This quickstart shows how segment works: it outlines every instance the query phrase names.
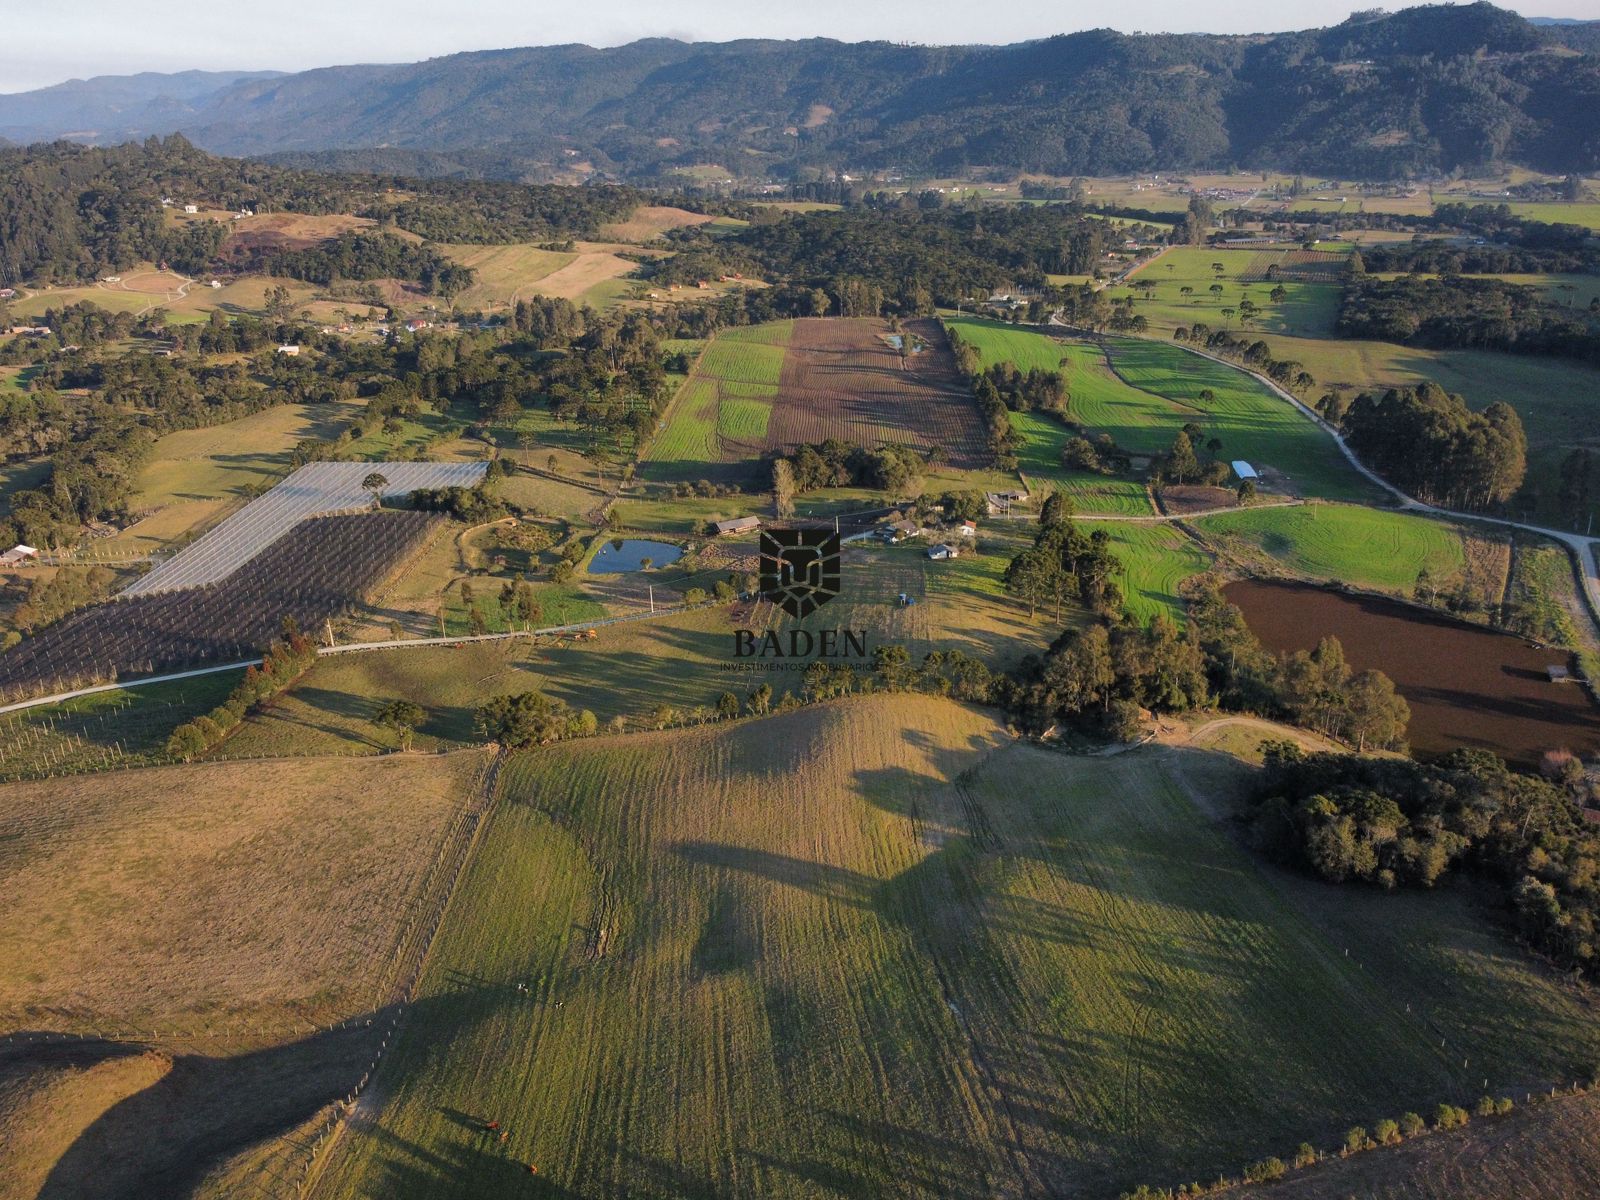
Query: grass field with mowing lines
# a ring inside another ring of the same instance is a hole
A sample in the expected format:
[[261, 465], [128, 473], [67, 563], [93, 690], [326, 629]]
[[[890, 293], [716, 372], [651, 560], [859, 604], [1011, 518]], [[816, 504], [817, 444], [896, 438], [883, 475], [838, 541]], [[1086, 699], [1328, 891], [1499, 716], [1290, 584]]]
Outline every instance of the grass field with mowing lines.
[[740, 443], [764, 441], [794, 321], [782, 321], [725, 330], [701, 347], [691, 373], [668, 409], [664, 427], [654, 436], [643, 457], [648, 476], [663, 479], [692, 479], [723, 476], [744, 457], [723, 444], [722, 439]]
[[772, 408], [770, 398], [759, 394], [762, 389], [754, 389], [758, 394], [740, 394], [744, 385], [724, 383], [721, 388], [722, 394], [717, 416], [717, 434], [723, 438], [745, 441], [759, 442], [765, 439]]
[[1111, 549], [1124, 567], [1118, 581], [1123, 590], [1127, 610], [1143, 625], [1160, 613], [1182, 622], [1185, 606], [1179, 594], [1179, 585], [1190, 576], [1204, 572], [1211, 566], [1211, 558], [1178, 528], [1166, 523], [1095, 522], [1087, 520], [1080, 523], [1088, 530], [1104, 530], [1111, 538]]
[[[1521, 417], [1529, 440], [1528, 486], [1511, 504], [1514, 513], [1548, 525], [1561, 523], [1555, 508], [1561, 460], [1578, 444], [1596, 445], [1594, 430], [1600, 426], [1600, 399], [1594, 387], [1594, 370], [1574, 361], [1473, 350], [1438, 351], [1373, 341], [1286, 337], [1269, 334], [1262, 336], [1277, 357], [1301, 361], [1318, 381], [1317, 395], [1330, 386], [1359, 390], [1411, 386], [1430, 378], [1448, 391], [1463, 395], [1471, 406], [1479, 410], [1496, 401], [1511, 403]], [[1596, 525], [1600, 529], [1600, 498], [1599, 494], [1590, 502]]]
[[[524, 1197], [530, 1161], [556, 1195], [657, 1197], [935, 1194], [973, 1200], [1016, 1194], [1113, 1195], [1140, 1182], [1212, 1177], [1307, 1138], [1321, 1145], [1351, 1123], [1414, 1107], [1564, 1073], [1600, 1047], [1581, 1000], [1524, 958], [1452, 892], [1396, 897], [1302, 885], [1265, 872], [1186, 797], [1186, 783], [1225, 796], [1238, 770], [1214, 753], [1153, 748], [1093, 761], [1013, 743], [990, 715], [926, 697], [896, 696], [852, 701], [741, 724], [567, 745], [516, 757], [505, 770], [500, 808], [451, 908], [406, 1028], [378, 1073], [382, 1110], [345, 1133], [323, 1175], [317, 1196]], [[481, 1132], [491, 1118], [509, 1134], [504, 1143]]]
[[0, 1007], [9, 1028], [93, 1029], [96, 1022], [150, 1021], [138, 1028], [204, 1028], [213, 1020], [236, 1026], [244, 1013], [261, 1022], [286, 1021], [299, 1034], [309, 1020], [362, 1012], [370, 1004], [388, 963], [399, 919], [486, 756], [478, 751], [452, 756], [396, 756], [365, 763], [294, 762], [201, 764], [7, 785], [0, 789], [0, 818], [9, 832], [0, 875], [0, 900], [9, 916], [0, 931]]
[[1466, 564], [1462, 536], [1458, 527], [1420, 516], [1338, 504], [1316, 504], [1290, 508], [1248, 509], [1197, 519], [1196, 525], [1206, 537], [1215, 539], [1219, 548], [1247, 562], [1264, 560], [1291, 574], [1410, 594], [1424, 569], [1436, 580], [1449, 579]]
[[[1160, 342], [1125, 338], [1108, 338], [1104, 349], [1088, 343], [1060, 340], [1042, 333], [959, 319], [949, 323], [979, 350], [983, 362], [1013, 361], [1022, 369], [1066, 363], [1070, 419], [1094, 433], [1109, 433], [1120, 447], [1134, 454], [1164, 453], [1185, 423], [1195, 422], [1221, 441], [1223, 458], [1239, 457], [1288, 475], [1292, 487], [1306, 494], [1342, 499], [1374, 500], [1382, 494], [1344, 461], [1329, 437], [1308, 418], [1248, 374]], [[1041, 432], [1026, 443], [1023, 454], [1036, 470], [1048, 459], [1050, 450], [1039, 446], [1044, 434], [1056, 435], [1042, 417], [1023, 415], [1023, 426]], [[1206, 389], [1215, 394], [1209, 403], [1199, 396]]]
[[1069, 495], [1079, 513], [1143, 514], [1155, 512], [1144, 485], [1136, 480], [1065, 468], [1060, 461], [1061, 446], [1075, 433], [1053, 416], [1032, 412], [1012, 412], [1012, 425], [1022, 440], [1017, 457], [1019, 469], [1034, 487], [1043, 484]]
[[[1165, 407], [1146, 407], [1144, 428], [1131, 424], [1107, 430], [1128, 450], [1150, 452], [1164, 450], [1185, 422], [1196, 421], [1207, 436], [1221, 439], [1224, 459], [1241, 458], [1283, 474], [1297, 493], [1334, 499], [1377, 501], [1385, 494], [1359, 474], [1338, 451], [1331, 438], [1301, 412], [1250, 375], [1227, 365], [1207, 360], [1164, 343], [1134, 339], [1113, 339], [1106, 344], [1112, 367], [1130, 386], [1166, 399]], [[1215, 397], [1208, 402], [1200, 394], [1209, 389]]]

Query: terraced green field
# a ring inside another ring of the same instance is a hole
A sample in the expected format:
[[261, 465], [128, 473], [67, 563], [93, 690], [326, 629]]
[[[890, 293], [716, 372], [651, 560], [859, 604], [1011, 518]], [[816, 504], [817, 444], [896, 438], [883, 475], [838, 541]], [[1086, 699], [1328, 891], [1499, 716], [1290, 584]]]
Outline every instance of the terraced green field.
[[793, 320], [725, 329], [700, 349], [691, 374], [668, 409], [663, 427], [657, 432], [641, 458], [646, 477], [660, 482], [730, 475], [730, 465], [746, 455], [730, 454], [726, 442], [759, 442], [765, 438], [773, 400], [777, 395], [786, 349], [794, 328]]
[[1246, 509], [1198, 519], [1195, 526], [1229, 552], [1247, 562], [1263, 559], [1292, 574], [1391, 591], [1411, 592], [1424, 569], [1435, 579], [1450, 578], [1464, 566], [1465, 554], [1460, 530], [1453, 525], [1421, 516], [1339, 504], [1317, 504], [1290, 508]]
[[341, 1137], [318, 1182], [317, 1197], [740, 1197], [1112, 1195], [1140, 1184], [1206, 1178], [1387, 1114], [1553, 1077], [1594, 1060], [1600, 1035], [1578, 997], [1485, 927], [1461, 895], [1333, 891], [1268, 874], [1189, 798], [1189, 787], [1223, 804], [1239, 776], [1220, 755], [1158, 748], [1091, 760], [1012, 742], [993, 716], [932, 698], [886, 695], [743, 723], [562, 745], [512, 758], [497, 810], [448, 913], [411, 1014], [375, 1078], [379, 1104]]
[[1080, 523], [1088, 530], [1102, 529], [1110, 535], [1113, 551], [1125, 568], [1119, 582], [1123, 590], [1126, 608], [1139, 622], [1146, 623], [1160, 613], [1181, 621], [1185, 609], [1178, 588], [1184, 580], [1209, 568], [1212, 560], [1189, 537], [1170, 523], [1096, 522], [1089, 520]]

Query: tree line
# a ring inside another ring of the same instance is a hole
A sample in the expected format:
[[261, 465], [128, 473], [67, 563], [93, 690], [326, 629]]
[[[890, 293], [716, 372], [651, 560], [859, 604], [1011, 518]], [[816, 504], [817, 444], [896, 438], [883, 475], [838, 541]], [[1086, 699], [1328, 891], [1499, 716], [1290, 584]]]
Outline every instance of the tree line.
[[1475, 413], [1459, 395], [1449, 393], [1429, 380], [1415, 387], [1391, 389], [1379, 396], [1361, 392], [1340, 414], [1341, 401], [1319, 405], [1325, 416], [1336, 417], [1350, 448], [1375, 470], [1408, 493], [1423, 501], [1456, 508], [1481, 509], [1504, 503], [1519, 490], [1526, 472], [1527, 440], [1519, 417], [1513, 407], [1498, 401]]
[[1404, 276], [1390, 280], [1369, 276], [1352, 278], [1343, 293], [1337, 326], [1341, 336], [1388, 341], [1439, 349], [1476, 348], [1523, 354], [1567, 357], [1600, 363], [1600, 303], [1578, 310], [1550, 302], [1540, 289], [1499, 280], [1451, 276], [1438, 277]]
[[1584, 817], [1583, 805], [1595, 802], [1579, 762], [1569, 754], [1548, 756], [1541, 775], [1512, 772], [1500, 758], [1480, 750], [1456, 750], [1431, 763], [1343, 754], [1306, 754], [1281, 744], [1268, 754], [1266, 772], [1253, 807], [1253, 827], [1265, 850], [1330, 882], [1368, 883], [1389, 890], [1433, 887], [1454, 871], [1492, 879], [1527, 941], [1565, 966], [1590, 971], [1600, 965], [1600, 837]]

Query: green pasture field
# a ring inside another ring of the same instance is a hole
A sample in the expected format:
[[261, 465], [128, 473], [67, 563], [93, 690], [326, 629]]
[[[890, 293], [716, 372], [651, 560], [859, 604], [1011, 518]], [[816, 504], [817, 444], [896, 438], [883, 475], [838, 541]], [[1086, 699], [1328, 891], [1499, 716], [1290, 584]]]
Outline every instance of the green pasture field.
[[45, 481], [50, 471], [49, 459], [44, 458], [32, 458], [0, 463], [0, 515], [9, 514], [11, 493], [37, 487]]
[[935, 1194], [969, 1200], [1015, 1194], [1110, 1196], [1141, 1183], [1213, 1178], [1305, 1140], [1329, 1145], [1350, 1125], [1499, 1089], [1535, 1086], [1594, 1061], [1600, 1037], [1579, 995], [1531, 963], [1456, 891], [1398, 896], [1306, 884], [1265, 870], [1189, 796], [1225, 805], [1243, 770], [1215, 752], [1150, 748], [1093, 760], [1010, 742], [995, 716], [929, 697], [891, 696], [840, 702], [756, 721], [563, 745], [515, 756], [502, 773], [499, 806], [450, 908], [407, 1022], [375, 1079], [384, 1104], [344, 1133], [320, 1177], [321, 1197], [522, 1197], [534, 1192], [644, 1197]]
[[1510, 202], [1509, 206], [1514, 215], [1543, 222], [1574, 224], [1584, 226], [1600, 233], [1600, 203], [1594, 202], [1563, 203], [1559, 202]]
[[703, 477], [721, 480], [747, 473], [745, 464], [725, 450], [721, 438], [755, 442], [765, 438], [772, 400], [776, 398], [786, 349], [794, 328], [793, 320], [725, 329], [702, 348], [691, 373], [672, 402], [659, 429], [644, 452], [641, 468], [645, 477], [655, 481], [695, 480]]
[[[504, 609], [500, 601], [500, 589], [506, 577], [489, 577], [473, 578], [473, 604], [464, 603], [458, 588], [448, 594], [445, 606], [445, 636], [465, 636], [471, 633], [470, 608], [476, 603], [485, 618], [484, 633], [512, 632], [524, 628], [524, 623]], [[566, 625], [584, 621], [599, 621], [612, 615], [605, 605], [586, 595], [573, 585], [535, 584], [535, 593], [541, 614], [536, 626]]]
[[1210, 569], [1211, 558], [1172, 523], [1096, 522], [1087, 520], [1080, 523], [1088, 531], [1103, 530], [1110, 536], [1112, 551], [1124, 566], [1118, 581], [1124, 593], [1126, 610], [1143, 625], [1159, 614], [1182, 622], [1185, 606], [1178, 590], [1183, 580]]
[[[1106, 433], [1132, 455], [1163, 454], [1183, 425], [1192, 421], [1223, 442], [1222, 455], [1271, 467], [1289, 477], [1293, 488], [1303, 493], [1342, 499], [1376, 499], [1380, 494], [1344, 461], [1331, 440], [1311, 420], [1245, 372], [1155, 340], [1109, 337], [1101, 346], [983, 321], [956, 319], [949, 322], [959, 335], [977, 348], [984, 363], [1006, 360], [1025, 370], [1034, 367], [1065, 370], [1070, 397], [1067, 417], [1092, 433]], [[1038, 470], [1052, 451], [1037, 438], [1025, 441], [1024, 457]], [[1199, 398], [1204, 389], [1216, 395], [1208, 405]], [[1035, 427], [1048, 418], [1032, 418]]]
[[718, 436], [743, 441], [761, 441], [765, 439], [771, 412], [771, 391], [764, 385], [744, 385], [724, 382], [720, 385], [721, 397], [718, 407], [716, 431]]
[[129, 767], [169, 761], [164, 748], [169, 734], [179, 725], [220, 705], [240, 680], [240, 671], [228, 671], [136, 688], [122, 688], [0, 716], [0, 780], [54, 776], [101, 769]]
[[[1097, 430], [1111, 433], [1119, 445], [1137, 454], [1164, 451], [1185, 422], [1198, 422], [1207, 438], [1219, 438], [1222, 459], [1242, 458], [1287, 477], [1290, 487], [1299, 494], [1326, 498], [1369, 501], [1380, 499], [1383, 493], [1363, 478], [1339, 453], [1331, 438], [1306, 416], [1248, 373], [1160, 342], [1138, 339], [1109, 339], [1106, 344], [1112, 369], [1143, 402], [1129, 402], [1104, 415], [1083, 413], [1080, 418]], [[1200, 394], [1208, 389], [1216, 397], [1207, 403]]]
[[1019, 469], [1033, 489], [1042, 484], [1069, 496], [1079, 513], [1143, 514], [1155, 511], [1143, 482], [1134, 479], [1102, 475], [1093, 472], [1067, 469], [1060, 462], [1061, 447], [1075, 432], [1052, 416], [1033, 412], [1012, 412], [1011, 421], [1022, 442], [1017, 455]]
[[155, 294], [92, 286], [66, 287], [43, 290], [10, 302], [10, 310], [16, 318], [30, 318], [42, 316], [48, 309], [61, 309], [80, 303], [87, 302], [109, 312], [139, 313], [161, 304], [162, 296]]
[[1296, 507], [1245, 509], [1197, 519], [1194, 525], [1221, 550], [1246, 563], [1264, 563], [1297, 576], [1348, 583], [1356, 586], [1410, 594], [1423, 570], [1436, 580], [1449, 579], [1465, 566], [1465, 554], [1460, 527], [1422, 516], [1341, 504], [1313, 504]]
[[[1597, 446], [1595, 430], [1600, 427], [1600, 393], [1595, 388], [1593, 368], [1561, 359], [1478, 350], [1431, 350], [1375, 341], [1283, 337], [1269, 334], [1263, 337], [1277, 357], [1301, 361], [1317, 381], [1317, 395], [1329, 388], [1344, 388], [1351, 392], [1412, 385], [1429, 378], [1451, 392], [1462, 394], [1472, 407], [1480, 409], [1498, 400], [1511, 404], [1521, 416], [1529, 441], [1528, 483], [1512, 504], [1513, 512], [1552, 526], [1562, 523], [1555, 506], [1561, 460], [1577, 445]], [[1589, 508], [1600, 529], [1600, 495], [1596, 495]]]
[[[1247, 295], [1260, 309], [1251, 329], [1291, 333], [1306, 336], [1332, 336], [1338, 311], [1340, 288], [1336, 282], [1279, 281], [1288, 295], [1280, 302], [1269, 299], [1275, 283], [1262, 280], [1245, 281], [1239, 276], [1271, 257], [1281, 257], [1284, 252], [1258, 248], [1229, 250], [1204, 247], [1182, 247], [1169, 250], [1134, 274], [1132, 282], [1146, 281], [1156, 285], [1148, 300], [1141, 289], [1131, 285], [1108, 288], [1107, 295], [1113, 298], [1134, 296], [1133, 311], [1147, 317], [1155, 334], [1169, 338], [1174, 328], [1201, 322], [1213, 328], [1243, 332], [1239, 317], [1224, 318], [1223, 307], [1237, 308], [1239, 301]], [[1219, 297], [1208, 290], [1215, 283], [1224, 289]], [[1225, 265], [1221, 275], [1210, 269], [1213, 262]], [[1191, 295], [1182, 295], [1182, 287], [1193, 288]]]
[[699, 534], [712, 522], [748, 515], [769, 515], [771, 508], [769, 496], [737, 494], [723, 497], [623, 497], [613, 508], [622, 529], [650, 533]]
[[[537, 689], [606, 720], [621, 716], [638, 727], [663, 703], [688, 708], [714, 705], [720, 692], [729, 686], [752, 687], [756, 684], [719, 670], [732, 657], [732, 629], [726, 609], [708, 608], [639, 622], [599, 627], [594, 642], [568, 638], [512, 639], [435, 648], [419, 647], [337, 656], [321, 660], [306, 677], [226, 740], [220, 752], [228, 756], [257, 757], [380, 753], [394, 747], [393, 734], [372, 724], [372, 716], [389, 700], [408, 699], [422, 706], [428, 716], [415, 735], [417, 750], [448, 749], [476, 742], [472, 712], [488, 697]], [[799, 686], [798, 673], [782, 686]]]

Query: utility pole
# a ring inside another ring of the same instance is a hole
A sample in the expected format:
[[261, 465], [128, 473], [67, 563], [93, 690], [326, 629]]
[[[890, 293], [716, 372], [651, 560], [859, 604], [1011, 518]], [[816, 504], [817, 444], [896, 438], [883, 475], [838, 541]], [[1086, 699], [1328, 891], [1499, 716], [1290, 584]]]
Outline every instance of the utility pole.
[[653, 584], [647, 584], [647, 588], [649, 596], [649, 606], [651, 614], [655, 614], [655, 609], [653, 597]]
[[327, 645], [331, 648], [335, 645], [334, 636], [330, 618], [326, 620], [326, 625]]

